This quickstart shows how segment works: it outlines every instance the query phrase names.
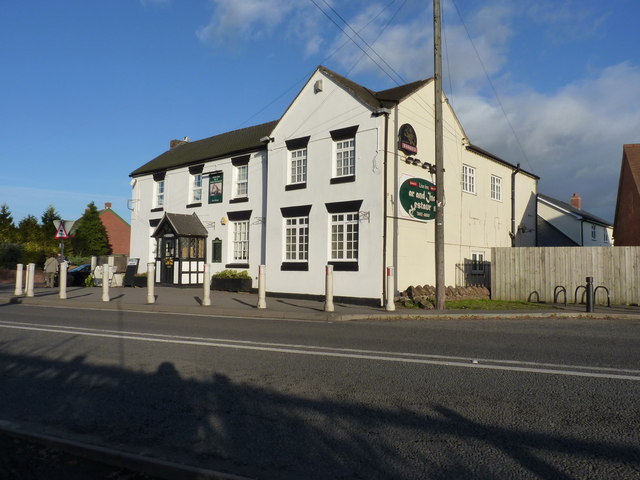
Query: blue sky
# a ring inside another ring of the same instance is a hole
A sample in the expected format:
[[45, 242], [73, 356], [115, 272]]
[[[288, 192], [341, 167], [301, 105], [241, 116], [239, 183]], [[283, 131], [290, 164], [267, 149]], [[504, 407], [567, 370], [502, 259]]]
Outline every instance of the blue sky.
[[[78, 218], [91, 200], [100, 208], [111, 201], [115, 211], [128, 220], [129, 172], [168, 149], [170, 139], [188, 136], [194, 140], [278, 118], [319, 63], [377, 91], [432, 75], [432, 2], [420, 0], [79, 0], [0, 0], [0, 90], [2, 97], [0, 112], [0, 204], [8, 203], [16, 224], [28, 214], [39, 216], [52, 204], [65, 219]], [[444, 0], [444, 88], [471, 142], [540, 176], [539, 192], [567, 201], [574, 191], [582, 195], [584, 209], [612, 222], [623, 143], [640, 143], [640, 31], [635, 24], [640, 12], [639, 0]], [[366, 56], [337, 26], [344, 19], [375, 51]]]

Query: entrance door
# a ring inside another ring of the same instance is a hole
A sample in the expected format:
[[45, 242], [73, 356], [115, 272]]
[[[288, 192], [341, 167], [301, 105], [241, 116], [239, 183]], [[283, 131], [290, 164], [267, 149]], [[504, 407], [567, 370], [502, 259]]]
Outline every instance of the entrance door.
[[161, 264], [161, 276], [160, 281], [162, 284], [171, 285], [174, 283], [174, 277], [173, 272], [174, 266], [176, 242], [175, 238], [162, 237]]

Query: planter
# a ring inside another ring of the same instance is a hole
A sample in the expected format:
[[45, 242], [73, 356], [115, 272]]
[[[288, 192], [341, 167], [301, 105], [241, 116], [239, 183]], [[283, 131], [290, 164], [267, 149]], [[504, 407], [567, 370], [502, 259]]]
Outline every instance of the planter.
[[252, 278], [220, 278], [212, 277], [211, 286], [212, 290], [226, 291], [245, 292], [250, 292], [252, 288]]

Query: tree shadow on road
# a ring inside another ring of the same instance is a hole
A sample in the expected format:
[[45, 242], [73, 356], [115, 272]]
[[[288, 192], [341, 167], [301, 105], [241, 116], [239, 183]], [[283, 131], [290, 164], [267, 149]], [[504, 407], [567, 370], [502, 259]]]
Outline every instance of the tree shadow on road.
[[[583, 440], [561, 435], [543, 434], [506, 426], [492, 426], [477, 421], [440, 404], [405, 407], [380, 407], [342, 398], [331, 398], [320, 394], [291, 394], [268, 387], [234, 381], [228, 376], [214, 371], [207, 381], [181, 376], [174, 363], [167, 361], [160, 363], [153, 374], [114, 366], [91, 364], [91, 353], [66, 360], [53, 360], [36, 355], [0, 353], [0, 418], [44, 424], [48, 427], [135, 452], [142, 452], [169, 460], [257, 478], [296, 479], [358, 478], [421, 479], [479, 478], [483, 479], [512, 477], [515, 471], [520, 478], [562, 479], [625, 477], [640, 469], [640, 447], [632, 442], [622, 443]], [[558, 456], [573, 457], [573, 471], [559, 467], [555, 461]]]

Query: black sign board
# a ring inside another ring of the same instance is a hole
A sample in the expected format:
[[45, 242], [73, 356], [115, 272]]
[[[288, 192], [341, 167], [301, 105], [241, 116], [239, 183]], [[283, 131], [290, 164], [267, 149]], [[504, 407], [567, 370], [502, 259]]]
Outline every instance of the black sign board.
[[399, 130], [399, 143], [398, 148], [408, 155], [413, 155], [418, 153], [417, 142], [417, 138], [414, 128], [409, 124], [403, 124]]
[[139, 262], [139, 258], [130, 258], [128, 261], [123, 282], [123, 287], [135, 287], [135, 275], [137, 272]]

